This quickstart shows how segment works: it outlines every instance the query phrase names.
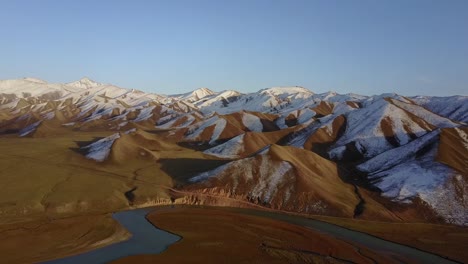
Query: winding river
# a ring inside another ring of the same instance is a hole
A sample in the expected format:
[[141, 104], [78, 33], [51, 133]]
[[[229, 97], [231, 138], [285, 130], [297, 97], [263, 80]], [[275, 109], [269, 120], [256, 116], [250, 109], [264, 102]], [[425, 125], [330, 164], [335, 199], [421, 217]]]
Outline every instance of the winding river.
[[[129, 255], [148, 254], [157, 254], [162, 252], [168, 247], [182, 238], [157, 228], [147, 221], [145, 217], [149, 212], [164, 210], [170, 210], [171, 207], [164, 206], [159, 207], [139, 209], [114, 213], [112, 217], [125, 227], [133, 235], [129, 240], [121, 242], [85, 253], [60, 259], [47, 262], [45, 263], [64, 264], [93, 263], [106, 263]], [[363, 233], [344, 228], [339, 226], [320, 221], [302, 217], [273, 212], [239, 208], [223, 208], [221, 209], [237, 213], [270, 218], [310, 228], [333, 237], [367, 247], [383, 254], [395, 256], [396, 260], [400, 256], [423, 263], [457, 263], [433, 254], [400, 244], [388, 241]], [[200, 208], [200, 206], [183, 206], [186, 207]]]
[[156, 208], [144, 208], [140, 209], [118, 212], [113, 214], [113, 218], [133, 235], [129, 240], [124, 241], [101, 248], [77, 255], [63, 258], [46, 262], [52, 264], [81, 264], [106, 263], [126, 256], [144, 254], [157, 254], [162, 252], [170, 245], [181, 239], [181, 237], [175, 235], [157, 228], [146, 219], [146, 215]]

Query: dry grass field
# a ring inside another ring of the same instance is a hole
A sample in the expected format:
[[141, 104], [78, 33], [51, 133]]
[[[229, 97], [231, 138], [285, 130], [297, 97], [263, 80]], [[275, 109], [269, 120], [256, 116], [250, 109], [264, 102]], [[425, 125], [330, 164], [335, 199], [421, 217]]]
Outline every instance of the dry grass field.
[[468, 253], [466, 249], [468, 238], [468, 228], [455, 226], [425, 223], [397, 223], [370, 221], [322, 216], [314, 216], [313, 218], [319, 220], [338, 225], [343, 227], [373, 235], [384, 239], [416, 248], [458, 261], [464, 263], [468, 262]]
[[180, 208], [167, 211], [158, 211], [153, 214], [149, 214], [148, 219], [158, 227], [180, 235], [184, 238], [159, 255], [143, 255], [126, 257], [112, 263], [118, 264], [127, 263], [341, 263], [348, 261], [356, 263], [373, 263], [377, 261], [381, 263], [399, 263], [396, 259], [380, 255], [366, 248], [345, 242], [306, 228], [271, 219], [241, 214], [220, 209]]
[[60, 219], [47, 221], [45, 220], [33, 221], [26, 223], [4, 225], [0, 226], [0, 235], [2, 238], [0, 241], [0, 263], [34, 263], [77, 254], [128, 239], [131, 235], [106, 213], [99, 215], [87, 215]]
[[[139, 131], [136, 136], [122, 136], [113, 147], [108, 160], [100, 162], [88, 159], [77, 150], [79, 146], [110, 135], [110, 132], [70, 132], [59, 135], [37, 138], [21, 138], [6, 135], [0, 136], [0, 177], [2, 189], [0, 193], [0, 252], [2, 263], [22, 263], [42, 261], [74, 254], [126, 239], [130, 235], [110, 218], [109, 213], [131, 208], [171, 203], [175, 196], [175, 203], [193, 203], [193, 197], [205, 199], [196, 203], [235, 206], [247, 203], [230, 197], [192, 193], [188, 190], [178, 190], [177, 186], [186, 182], [187, 178], [195, 173], [215, 168], [227, 161], [204, 155], [202, 152], [180, 146], [170, 141], [161, 139], [159, 135]], [[234, 214], [228, 211], [193, 209], [188, 213], [181, 208], [176, 211], [151, 215], [149, 219], [159, 227], [180, 235], [185, 238], [160, 255], [128, 257], [115, 263], [154, 262], [196, 262], [200, 261], [241, 263], [254, 261], [274, 263], [295, 262], [333, 263], [345, 259], [361, 263], [372, 263], [372, 259], [387, 263], [395, 260], [385, 258], [363, 247], [359, 255], [354, 246], [305, 228], [269, 219]], [[462, 262], [468, 261], [468, 255], [464, 249], [468, 240], [468, 232], [466, 228], [444, 225], [413, 223], [396, 223], [358, 220], [349, 218], [314, 216], [314, 218], [434, 253]], [[274, 153], [278, 159], [287, 160], [305, 170], [305, 174], [312, 174], [297, 158], [302, 152], [281, 147], [274, 147]], [[125, 193], [133, 189], [134, 200], [130, 201]], [[148, 155], [134, 155], [140, 153], [143, 146]], [[376, 213], [380, 207], [368, 204]], [[331, 185], [328, 181], [322, 182]]]

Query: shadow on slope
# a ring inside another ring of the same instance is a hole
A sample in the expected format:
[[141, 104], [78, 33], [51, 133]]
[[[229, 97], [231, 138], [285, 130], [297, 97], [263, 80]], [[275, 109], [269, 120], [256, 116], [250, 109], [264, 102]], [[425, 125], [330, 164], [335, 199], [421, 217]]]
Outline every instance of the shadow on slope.
[[160, 159], [159, 162], [161, 165], [161, 169], [174, 179], [176, 183], [176, 186], [181, 185], [187, 184], [189, 179], [195, 175], [200, 173], [214, 169], [231, 161], [229, 160], [203, 159], [192, 158], [178, 158], [174, 159]]
[[76, 147], [70, 147], [69, 149], [73, 151], [82, 155], [86, 155], [88, 151], [88, 150], [82, 148], [103, 139], [106, 137], [95, 137], [91, 140], [85, 141], [74, 141], [74, 143], [78, 146]]

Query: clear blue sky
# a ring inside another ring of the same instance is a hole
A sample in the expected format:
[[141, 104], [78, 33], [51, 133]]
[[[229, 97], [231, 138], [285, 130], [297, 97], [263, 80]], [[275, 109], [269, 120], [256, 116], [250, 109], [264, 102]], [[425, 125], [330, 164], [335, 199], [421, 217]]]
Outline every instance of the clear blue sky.
[[236, 0], [138, 1], [16, 0], [1, 2], [0, 10], [0, 79], [21, 78], [27, 76], [41, 78], [51, 82], [68, 82], [87, 76], [97, 81], [116, 84], [123, 87], [168, 94], [185, 92], [200, 87], [208, 87], [214, 90], [235, 89], [246, 92], [279, 85], [300, 85], [317, 92], [332, 90], [343, 93], [379, 94], [385, 92], [395, 92], [407, 95], [420, 94], [437, 95], [468, 94], [468, 1], [464, 0], [398, 0], [306, 1], [292, 0], [276, 1]]

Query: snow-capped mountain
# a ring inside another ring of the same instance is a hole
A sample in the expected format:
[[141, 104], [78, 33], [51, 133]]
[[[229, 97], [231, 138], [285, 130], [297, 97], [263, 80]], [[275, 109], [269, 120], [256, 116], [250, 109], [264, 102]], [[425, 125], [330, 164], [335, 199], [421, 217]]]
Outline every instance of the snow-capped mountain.
[[103, 84], [96, 82], [92, 80], [87, 77], [85, 77], [77, 81], [72, 82], [65, 84], [68, 86], [76, 87], [84, 89], [88, 89], [93, 87], [102, 86]]
[[176, 100], [181, 100], [189, 102], [195, 102], [208, 96], [213, 95], [216, 93], [207, 88], [200, 88], [188, 93], [173, 95], [168, 96]]
[[[391, 221], [395, 215], [401, 218], [417, 215], [421, 220], [428, 215], [419, 213], [429, 211], [448, 222], [467, 226], [468, 204], [468, 139], [467, 134], [468, 96], [435, 97], [425, 96], [407, 97], [395, 94], [386, 94], [371, 96], [330, 92], [317, 94], [303, 87], [271, 87], [247, 94], [231, 90], [218, 92], [203, 88], [184, 94], [165, 96], [96, 82], [86, 78], [65, 84], [56, 84], [33, 78], [0, 81], [0, 134], [21, 137], [47, 137], [72, 131], [114, 131], [112, 136], [102, 139], [82, 148], [87, 157], [98, 162], [105, 162], [109, 159], [123, 161], [134, 151], [156, 159], [157, 155], [145, 146], [151, 141], [132, 138], [147, 132], [157, 133], [169, 141], [192, 147], [211, 159], [222, 159], [225, 165], [190, 176], [182, 187], [187, 191], [228, 197], [283, 210], [343, 216], [362, 214]], [[114, 148], [123, 147], [129, 151], [124, 157], [116, 158]], [[356, 213], [354, 206], [363, 201], [367, 204]], [[412, 205], [425, 208], [407, 214]], [[357, 197], [354, 190], [366, 189]]]

